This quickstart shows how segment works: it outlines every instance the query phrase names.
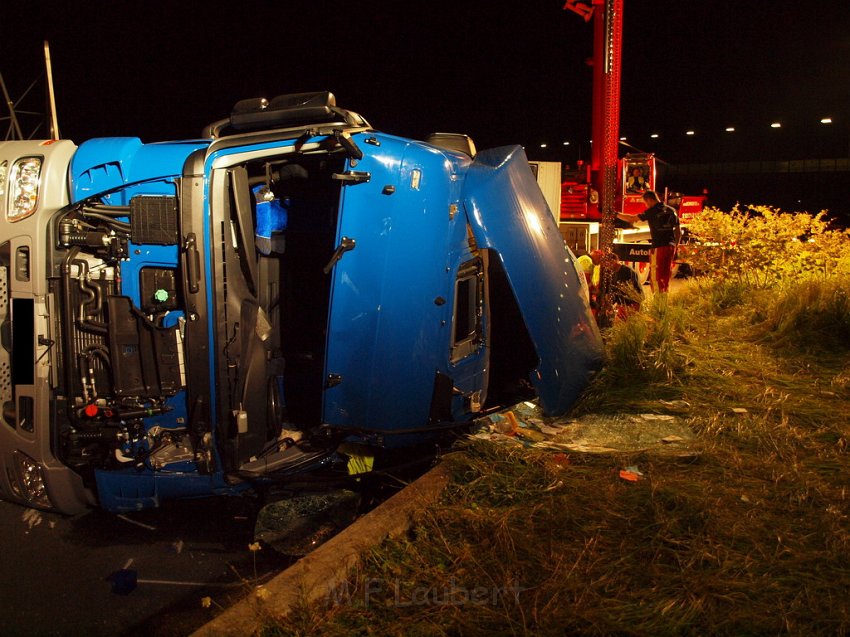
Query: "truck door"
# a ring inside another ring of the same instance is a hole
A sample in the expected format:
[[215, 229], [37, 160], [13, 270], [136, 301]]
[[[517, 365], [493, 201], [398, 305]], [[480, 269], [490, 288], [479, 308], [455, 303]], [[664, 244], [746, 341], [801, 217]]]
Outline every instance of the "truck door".
[[[305, 430], [320, 424], [328, 311], [337, 219], [346, 157], [340, 152], [300, 154], [289, 144], [259, 152], [238, 151], [215, 160], [210, 183], [210, 287], [213, 299], [208, 323], [215, 342], [213, 361], [217, 380], [218, 437], [229, 467], [240, 467], [263, 450], [264, 446], [280, 432], [282, 426]], [[271, 200], [279, 210], [269, 218], [260, 210]], [[341, 250], [339, 260], [348, 259]]]

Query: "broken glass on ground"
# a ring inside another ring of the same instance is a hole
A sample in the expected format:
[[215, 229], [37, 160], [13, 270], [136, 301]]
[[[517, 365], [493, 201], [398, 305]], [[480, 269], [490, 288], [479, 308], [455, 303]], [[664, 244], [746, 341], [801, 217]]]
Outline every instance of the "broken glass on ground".
[[328, 492], [296, 496], [271, 503], [262, 508], [258, 514], [255, 530], [255, 539], [264, 542], [280, 553], [293, 556], [304, 556], [351, 523], [356, 517], [361, 496], [354, 491], [344, 490]]
[[[507, 410], [478, 419], [472, 437], [496, 442], [521, 444], [535, 448], [588, 453], [603, 453], [653, 451], [659, 454], [686, 457], [697, 456], [695, 435], [678, 415], [663, 413], [617, 414], [588, 414], [577, 418], [565, 417], [544, 417], [535, 401], [526, 401]], [[515, 420], [519, 423], [515, 430], [510, 430], [503, 426], [505, 420]], [[669, 410], [670, 403], [659, 404], [659, 411]], [[677, 401], [676, 407], [684, 411], [687, 402]]]

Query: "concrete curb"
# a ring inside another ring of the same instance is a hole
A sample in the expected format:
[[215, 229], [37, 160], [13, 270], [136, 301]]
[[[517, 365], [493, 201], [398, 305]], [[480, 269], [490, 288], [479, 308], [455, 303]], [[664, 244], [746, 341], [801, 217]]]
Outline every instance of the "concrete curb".
[[389, 538], [397, 537], [407, 531], [423, 508], [437, 499], [448, 484], [450, 471], [441, 463], [370, 512], [357, 520], [348, 527], [264, 585], [267, 594], [262, 597], [252, 594], [228, 609], [193, 633], [191, 637], [244, 637], [255, 634], [265, 617], [283, 617], [298, 603], [314, 601], [327, 596], [348, 577], [349, 571], [358, 564], [364, 552]]

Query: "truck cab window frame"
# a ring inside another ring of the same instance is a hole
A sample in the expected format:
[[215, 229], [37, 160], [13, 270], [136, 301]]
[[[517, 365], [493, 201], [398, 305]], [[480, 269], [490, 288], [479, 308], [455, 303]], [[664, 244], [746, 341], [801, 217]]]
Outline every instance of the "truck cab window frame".
[[484, 313], [484, 272], [482, 259], [476, 258], [461, 264], [455, 281], [452, 326], [451, 362], [455, 363], [475, 353], [482, 347], [484, 342], [482, 317]]

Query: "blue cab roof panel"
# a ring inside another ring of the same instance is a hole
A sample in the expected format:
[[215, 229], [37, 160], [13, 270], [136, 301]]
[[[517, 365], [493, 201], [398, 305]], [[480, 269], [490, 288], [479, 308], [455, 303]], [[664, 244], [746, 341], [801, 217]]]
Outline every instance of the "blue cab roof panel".
[[210, 140], [197, 140], [144, 144], [136, 137], [94, 138], [81, 144], [71, 163], [71, 198], [75, 202], [125, 185], [180, 175], [186, 158], [193, 152], [210, 144]]

